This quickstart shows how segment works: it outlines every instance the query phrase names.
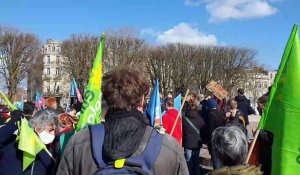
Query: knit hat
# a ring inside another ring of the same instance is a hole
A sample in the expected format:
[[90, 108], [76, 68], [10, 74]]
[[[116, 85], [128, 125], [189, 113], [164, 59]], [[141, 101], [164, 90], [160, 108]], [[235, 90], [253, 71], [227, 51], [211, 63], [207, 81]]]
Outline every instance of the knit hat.
[[212, 109], [217, 107], [217, 101], [214, 99], [210, 99], [207, 101], [207, 105], [209, 108], [213, 108]]

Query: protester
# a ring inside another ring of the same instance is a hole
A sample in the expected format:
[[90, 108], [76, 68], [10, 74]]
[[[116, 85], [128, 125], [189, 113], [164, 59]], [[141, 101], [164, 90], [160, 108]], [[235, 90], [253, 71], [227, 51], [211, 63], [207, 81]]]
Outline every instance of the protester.
[[231, 125], [240, 127], [240, 128], [245, 134], [247, 137], [248, 132], [246, 128], [246, 123], [242, 114], [238, 108], [237, 101], [233, 99], [232, 99], [228, 101], [229, 110], [226, 114], [226, 116], [225, 120], [227, 121], [227, 125], [230, 126], [232, 126]]
[[[264, 175], [270, 175], [271, 173], [272, 159], [272, 151], [273, 137], [274, 137], [272, 133], [264, 130], [260, 130], [257, 141], [256, 141], [254, 149], [251, 157], [250, 162], [255, 165], [261, 165], [261, 168], [264, 173]], [[262, 113], [268, 100], [268, 96], [266, 95], [264, 95], [260, 97], [257, 102], [257, 111], [258, 109], [260, 115], [262, 115]]]
[[240, 111], [245, 121], [245, 124], [246, 126], [249, 125], [249, 120], [248, 115], [256, 114], [255, 113], [255, 111], [251, 106], [250, 100], [246, 98], [246, 96], [244, 94], [244, 89], [238, 89], [238, 94], [235, 98], [235, 100], [236, 100], [238, 104], [238, 108]]
[[236, 175], [243, 175], [247, 174], [256, 175], [261, 175], [262, 173], [258, 167], [248, 165], [244, 165], [248, 152], [248, 144], [247, 139], [245, 135], [239, 127], [233, 126], [228, 127], [220, 127], [216, 129], [213, 133], [212, 138], [212, 144], [217, 155], [220, 160], [225, 167], [221, 168], [222, 169], [215, 170], [210, 174], [215, 175], [222, 175], [226, 174], [231, 175], [235, 174]]
[[176, 118], [178, 116], [178, 119], [176, 125], [172, 134], [172, 135], [177, 141], [181, 146], [182, 144], [182, 120], [180, 116], [177, 115], [180, 113], [174, 108], [174, 103], [172, 99], [169, 99], [166, 103], [167, 112], [162, 116], [162, 121], [163, 127], [166, 131], [166, 133], [171, 134], [172, 129], [175, 124]]
[[30, 120], [31, 119], [35, 109], [35, 104], [32, 102], [27, 102], [29, 101], [25, 102], [24, 101], [23, 116], [28, 120]]
[[160, 97], [161, 109], [162, 113], [163, 111], [167, 111], [166, 105], [163, 99], [163, 95], [164, 94], [160, 93]]
[[[25, 175], [50, 175], [54, 174], [54, 168], [55, 164], [48, 154], [43, 150], [38, 153], [36, 157], [34, 162], [22, 173], [23, 159], [23, 152], [18, 149], [18, 145], [16, 141], [16, 131], [17, 129], [16, 122], [21, 120], [21, 112], [12, 112], [11, 119], [10, 121], [0, 128], [0, 133], [1, 137], [0, 142], [0, 174], [11, 175], [18, 175], [16, 174]], [[53, 141], [55, 136], [55, 132], [57, 125], [57, 119], [58, 113], [53, 109], [44, 109], [36, 112], [32, 118], [29, 122], [31, 126], [45, 145], [47, 145], [48, 150], [52, 153], [53, 151], [50, 146]], [[30, 140], [28, 140], [28, 144], [32, 144]]]
[[55, 97], [48, 97], [45, 102], [45, 103], [46, 108], [52, 108], [56, 109], [57, 107], [57, 102]]
[[[159, 134], [156, 130], [148, 126], [144, 120], [143, 111], [142, 112], [145, 97], [149, 92], [149, 86], [144, 77], [141, 73], [130, 69], [122, 69], [112, 70], [105, 74], [103, 78], [102, 88], [103, 98], [110, 108], [106, 116], [105, 124], [92, 126], [88, 129], [83, 129], [72, 137], [66, 148], [58, 169], [57, 175], [101, 174], [111, 174], [115, 173], [124, 174], [137, 170], [154, 174], [174, 175], [179, 174], [188, 174], [188, 171], [183, 152], [176, 140], [167, 134], [163, 135]], [[115, 162], [110, 166], [108, 162]], [[114, 165], [120, 168], [118, 169], [114, 168]]]
[[186, 113], [182, 120], [183, 134], [183, 144], [185, 156], [187, 163], [190, 175], [199, 175], [201, 174], [199, 164], [200, 164], [200, 160], [199, 156], [200, 150], [202, 147], [202, 140], [201, 135], [204, 131], [205, 126], [204, 122], [200, 116], [198, 110], [198, 105], [194, 103], [189, 105], [189, 109]]
[[225, 115], [223, 111], [218, 109], [217, 108], [217, 104], [216, 100], [212, 99], [208, 99], [210, 100], [207, 100], [208, 113], [207, 134], [207, 139], [206, 139], [208, 143], [207, 144], [209, 152], [210, 153], [213, 164], [213, 168], [216, 169], [220, 168], [223, 166], [221, 162], [216, 155], [214, 150], [213, 149], [211, 141], [212, 134], [215, 129], [222, 126], [225, 126], [225, 122], [224, 117]]

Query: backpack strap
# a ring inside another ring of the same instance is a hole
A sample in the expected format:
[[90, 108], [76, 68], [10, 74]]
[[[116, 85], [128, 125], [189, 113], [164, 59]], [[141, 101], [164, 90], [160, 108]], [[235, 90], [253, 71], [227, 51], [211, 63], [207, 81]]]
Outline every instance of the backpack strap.
[[95, 161], [99, 169], [105, 167], [106, 165], [106, 164], [103, 160], [103, 146], [105, 133], [105, 129], [103, 124], [101, 124], [97, 125], [89, 126], [90, 132], [91, 144], [92, 150], [92, 154], [93, 158]]
[[186, 117], [183, 117], [188, 123], [196, 132], [198, 134], [200, 134], [199, 128], [198, 130], [193, 123]]
[[157, 159], [160, 153], [161, 148], [164, 136], [156, 131], [155, 129], [152, 129], [151, 135], [144, 151], [139, 155], [134, 157], [130, 157], [126, 159], [126, 162], [130, 163], [134, 163], [141, 164], [143, 168], [143, 170], [147, 171], [149, 174], [153, 174], [151, 172], [152, 167], [154, 166]]

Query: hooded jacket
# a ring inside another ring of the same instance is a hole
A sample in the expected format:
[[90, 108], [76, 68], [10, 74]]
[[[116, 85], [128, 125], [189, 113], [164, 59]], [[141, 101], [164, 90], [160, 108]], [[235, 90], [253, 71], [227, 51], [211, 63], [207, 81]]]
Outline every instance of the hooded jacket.
[[250, 102], [250, 100], [245, 97], [247, 96], [243, 95], [239, 95], [235, 97], [236, 102], [237, 100], [238, 105], [238, 109], [239, 109], [241, 113], [244, 118], [246, 125], [249, 125], [249, 121], [248, 116], [249, 115], [255, 114], [255, 110], [251, 107]]
[[[196, 110], [192, 111], [187, 111], [184, 118], [182, 119], [183, 135], [183, 147], [186, 149], [198, 149], [202, 147], [202, 142], [201, 133], [203, 133], [205, 125], [203, 120], [200, 116], [198, 111]], [[189, 123], [185, 118], [189, 119], [192, 124], [198, 129], [200, 133], [198, 134], [195, 130]]]
[[[153, 129], [146, 124], [143, 114], [136, 110], [131, 111], [109, 111], [106, 116], [106, 120], [104, 124], [105, 130], [105, 136], [103, 145], [103, 154], [111, 159], [115, 160], [121, 157], [126, 157], [135, 156], [141, 154], [145, 148], [149, 139], [146, 131]], [[72, 136], [67, 145], [57, 171], [57, 175], [88, 175], [92, 174], [98, 170], [97, 166], [92, 153], [90, 129], [84, 129]], [[158, 175], [162, 174], [167, 175], [176, 175], [178, 174], [187, 175], [188, 171], [183, 152], [176, 140], [165, 133], [163, 140], [160, 153], [152, 170], [153, 174]]]
[[[172, 130], [174, 124], [177, 116], [178, 115], [178, 111], [175, 109], [170, 109], [162, 116], [162, 120], [163, 126], [166, 130], [166, 133], [170, 134]], [[182, 120], [180, 116], [179, 117], [176, 124], [174, 131], [172, 135], [178, 142], [181, 146], [182, 144]]]

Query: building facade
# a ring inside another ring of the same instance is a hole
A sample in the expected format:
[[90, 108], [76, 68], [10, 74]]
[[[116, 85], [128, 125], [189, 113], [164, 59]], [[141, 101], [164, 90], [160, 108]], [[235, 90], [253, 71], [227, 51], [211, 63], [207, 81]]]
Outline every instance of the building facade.
[[52, 96], [57, 98], [59, 99], [64, 98], [68, 98], [70, 90], [70, 84], [71, 84], [69, 76], [65, 71], [64, 73], [62, 66], [64, 62], [64, 58], [61, 53], [61, 42], [50, 39], [48, 39], [46, 44], [43, 46], [42, 50], [43, 60], [42, 89], [43, 96], [46, 97]]
[[254, 72], [250, 72], [247, 76], [248, 81], [246, 83], [244, 87], [245, 89], [245, 94], [250, 100], [252, 105], [255, 106], [258, 99], [260, 97], [268, 92], [268, 88], [272, 85], [277, 72], [275, 71], [271, 71], [261, 70], [263, 71]]

